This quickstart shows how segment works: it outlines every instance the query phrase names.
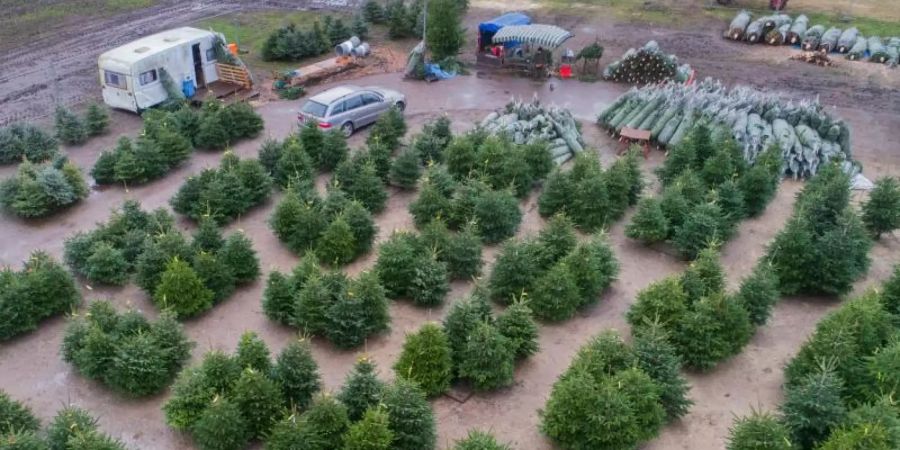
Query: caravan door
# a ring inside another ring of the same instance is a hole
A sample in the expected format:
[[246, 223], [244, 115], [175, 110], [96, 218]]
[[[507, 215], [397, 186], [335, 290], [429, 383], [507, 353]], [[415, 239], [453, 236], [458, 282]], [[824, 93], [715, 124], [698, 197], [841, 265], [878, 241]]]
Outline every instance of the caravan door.
[[109, 106], [134, 112], [138, 112], [138, 108], [134, 94], [134, 84], [131, 76], [127, 74], [101, 68], [100, 72], [102, 87], [102, 94], [104, 102]]

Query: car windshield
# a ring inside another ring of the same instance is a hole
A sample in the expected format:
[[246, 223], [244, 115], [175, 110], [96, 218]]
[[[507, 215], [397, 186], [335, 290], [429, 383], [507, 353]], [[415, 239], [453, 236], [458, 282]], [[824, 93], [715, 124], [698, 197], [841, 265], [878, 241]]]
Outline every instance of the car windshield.
[[307, 101], [303, 107], [301, 112], [312, 115], [316, 117], [324, 117], [327, 109], [327, 105], [313, 101]]

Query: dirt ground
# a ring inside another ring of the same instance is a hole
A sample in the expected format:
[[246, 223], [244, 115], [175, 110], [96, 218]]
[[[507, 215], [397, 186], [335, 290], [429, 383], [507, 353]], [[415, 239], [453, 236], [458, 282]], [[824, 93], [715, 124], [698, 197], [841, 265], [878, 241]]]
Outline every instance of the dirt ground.
[[[753, 48], [721, 40], [713, 23], [708, 31], [694, 33], [624, 27], [583, 18], [546, 18], [573, 29], [581, 42], [600, 34], [608, 50], [603, 62], [652, 36], [706, 75], [723, 78], [727, 82], [762, 83], [767, 75], [784, 82], [778, 85], [794, 96], [818, 95], [855, 129], [854, 150], [870, 179], [884, 174], [900, 175], [900, 151], [893, 142], [900, 123], [900, 96], [875, 74], [861, 78], [841, 72], [781, 62], [780, 49]], [[652, 282], [683, 269], [684, 263], [661, 251], [640, 246], [623, 237], [624, 218], [608, 232], [622, 268], [620, 276], [597, 305], [565, 323], [541, 326], [541, 352], [518, 366], [515, 386], [489, 394], [479, 394], [462, 404], [443, 396], [433, 402], [442, 449], [474, 427], [488, 429], [520, 450], [541, 450], [554, 448], [538, 431], [538, 410], [543, 407], [555, 379], [566, 368], [577, 349], [593, 335], [608, 328], [629, 335], [624, 315], [637, 292]], [[838, 305], [837, 300], [822, 298], [786, 298], [777, 306], [770, 323], [760, 329], [742, 353], [706, 374], [688, 374], [695, 404], [688, 416], [664, 429], [661, 436], [643, 448], [707, 450], [722, 449], [733, 415], [745, 414], [753, 407], [774, 408], [781, 398], [782, 369], [824, 314]], [[123, 440], [130, 448], [153, 449], [191, 448], [189, 439], [166, 426], [160, 408], [169, 393], [138, 400], [124, 398], [82, 377], [60, 359], [58, 352], [66, 320], [58, 318], [43, 323], [37, 331], [0, 345], [0, 386], [15, 398], [24, 401], [45, 421], [63, 404], [71, 401], [98, 414], [102, 429]], [[501, 107], [511, 96], [532, 97], [566, 106], [583, 122], [586, 140], [607, 162], [615, 158], [616, 144], [592, 124], [596, 114], [628, 88], [620, 85], [557, 80], [551, 84], [475, 73], [431, 85], [401, 81], [398, 74], [369, 75], [354, 83], [379, 85], [404, 91], [409, 101], [407, 116], [413, 132], [438, 114], [449, 114], [457, 131], [466, 130], [493, 108]], [[140, 200], [145, 208], [164, 207], [186, 177], [218, 162], [221, 153], [196, 152], [189, 163], [157, 181], [125, 191], [121, 186], [94, 191], [89, 198], [71, 209], [41, 221], [23, 221], [8, 215], [0, 215], [0, 264], [19, 265], [34, 249], [43, 249], [61, 258], [64, 237], [109, 218], [109, 209], [128, 197]], [[201, 317], [186, 323], [187, 333], [196, 344], [194, 360], [213, 347], [232, 351], [242, 331], [256, 330], [277, 353], [294, 335], [294, 330], [274, 324], [262, 314], [260, 302], [266, 275]], [[722, 260], [733, 288], [747, 274], [791, 212], [793, 198], [803, 184], [784, 181], [775, 200], [761, 217], [743, 222], [736, 237], [723, 247]], [[364, 349], [378, 362], [384, 379], [392, 378], [390, 367], [398, 355], [406, 333], [428, 320], [440, 320], [450, 303], [470, 290], [471, 283], [456, 282], [444, 307], [425, 311], [401, 302], [391, 305], [392, 332], [369, 341]], [[252, 239], [265, 270], [290, 270], [299, 259], [276, 239], [266, 222], [279, 198], [277, 194], [228, 228], [245, 230]], [[267, 125], [263, 137], [239, 143], [233, 150], [242, 157], [254, 157], [264, 137], [282, 138], [292, 131], [299, 102], [274, 101], [259, 107]], [[115, 113], [112, 133], [75, 148], [66, 148], [71, 159], [88, 172], [102, 149], [112, 147], [119, 136], [137, 134], [141, 121], [133, 115]], [[313, 348], [326, 389], [337, 389], [360, 351], [340, 351], [317, 339]], [[873, 265], [867, 277], [857, 283], [857, 292], [887, 278], [893, 265], [900, 262], [900, 235], [885, 236], [872, 251]], [[407, 209], [415, 194], [392, 191], [387, 210], [376, 217], [381, 241], [396, 229], [413, 228]], [[0, 97], [7, 95], [12, 84], [25, 85], [41, 73], [29, 70], [25, 61], [35, 60], [36, 47], [1, 55], [16, 72], [0, 74]], [[155, 316], [155, 307], [136, 286], [113, 289], [82, 287], [86, 299], [110, 297], [122, 308], [129, 304]], [[525, 213], [519, 236], [535, 234], [544, 224], [536, 212], [536, 192], [520, 205]], [[0, 116], [42, 98], [40, 93], [14, 101], [0, 100]], [[78, 82], [82, 70], [73, 60], [61, 83]], [[372, 268], [373, 254], [347, 267], [350, 274]], [[654, 151], [644, 167], [648, 173], [664, 159], [662, 154]], [[474, 10], [468, 23], [493, 15], [492, 11]], [[488, 271], [498, 249], [487, 247], [484, 256]], [[170, 22], [147, 21], [144, 26], [156, 28], [181, 22], [173, 17]], [[363, 144], [367, 130], [351, 138], [351, 147]], [[14, 174], [15, 167], [2, 167], [0, 178]], [[183, 219], [178, 225], [187, 232], [192, 226]], [[803, 85], [806, 75], [820, 83]]]

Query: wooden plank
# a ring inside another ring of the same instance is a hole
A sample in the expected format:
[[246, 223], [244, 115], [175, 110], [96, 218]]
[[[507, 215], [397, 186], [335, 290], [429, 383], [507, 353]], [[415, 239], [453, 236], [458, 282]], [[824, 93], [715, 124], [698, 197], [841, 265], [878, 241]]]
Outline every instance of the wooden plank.
[[217, 63], [216, 66], [219, 77], [221, 81], [239, 85], [246, 89], [250, 89], [252, 85], [249, 74], [246, 68], [242, 67]]
[[620, 135], [625, 138], [641, 141], [649, 140], [651, 136], [651, 130], [641, 130], [627, 127], [623, 127], [620, 132]]

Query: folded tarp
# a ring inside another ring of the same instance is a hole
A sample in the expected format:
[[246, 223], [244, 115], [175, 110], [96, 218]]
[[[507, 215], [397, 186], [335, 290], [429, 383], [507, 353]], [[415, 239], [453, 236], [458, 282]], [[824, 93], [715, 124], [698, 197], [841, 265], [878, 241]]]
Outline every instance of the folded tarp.
[[564, 42], [573, 36], [570, 32], [553, 25], [533, 24], [531, 25], [517, 25], [502, 27], [493, 37], [493, 43], [503, 43], [513, 41], [553, 48], [559, 47]]
[[486, 22], [479, 23], [479, 33], [495, 33], [506, 26], [519, 25], [526, 25], [531, 24], [531, 18], [526, 14], [519, 12], [509, 12]]

